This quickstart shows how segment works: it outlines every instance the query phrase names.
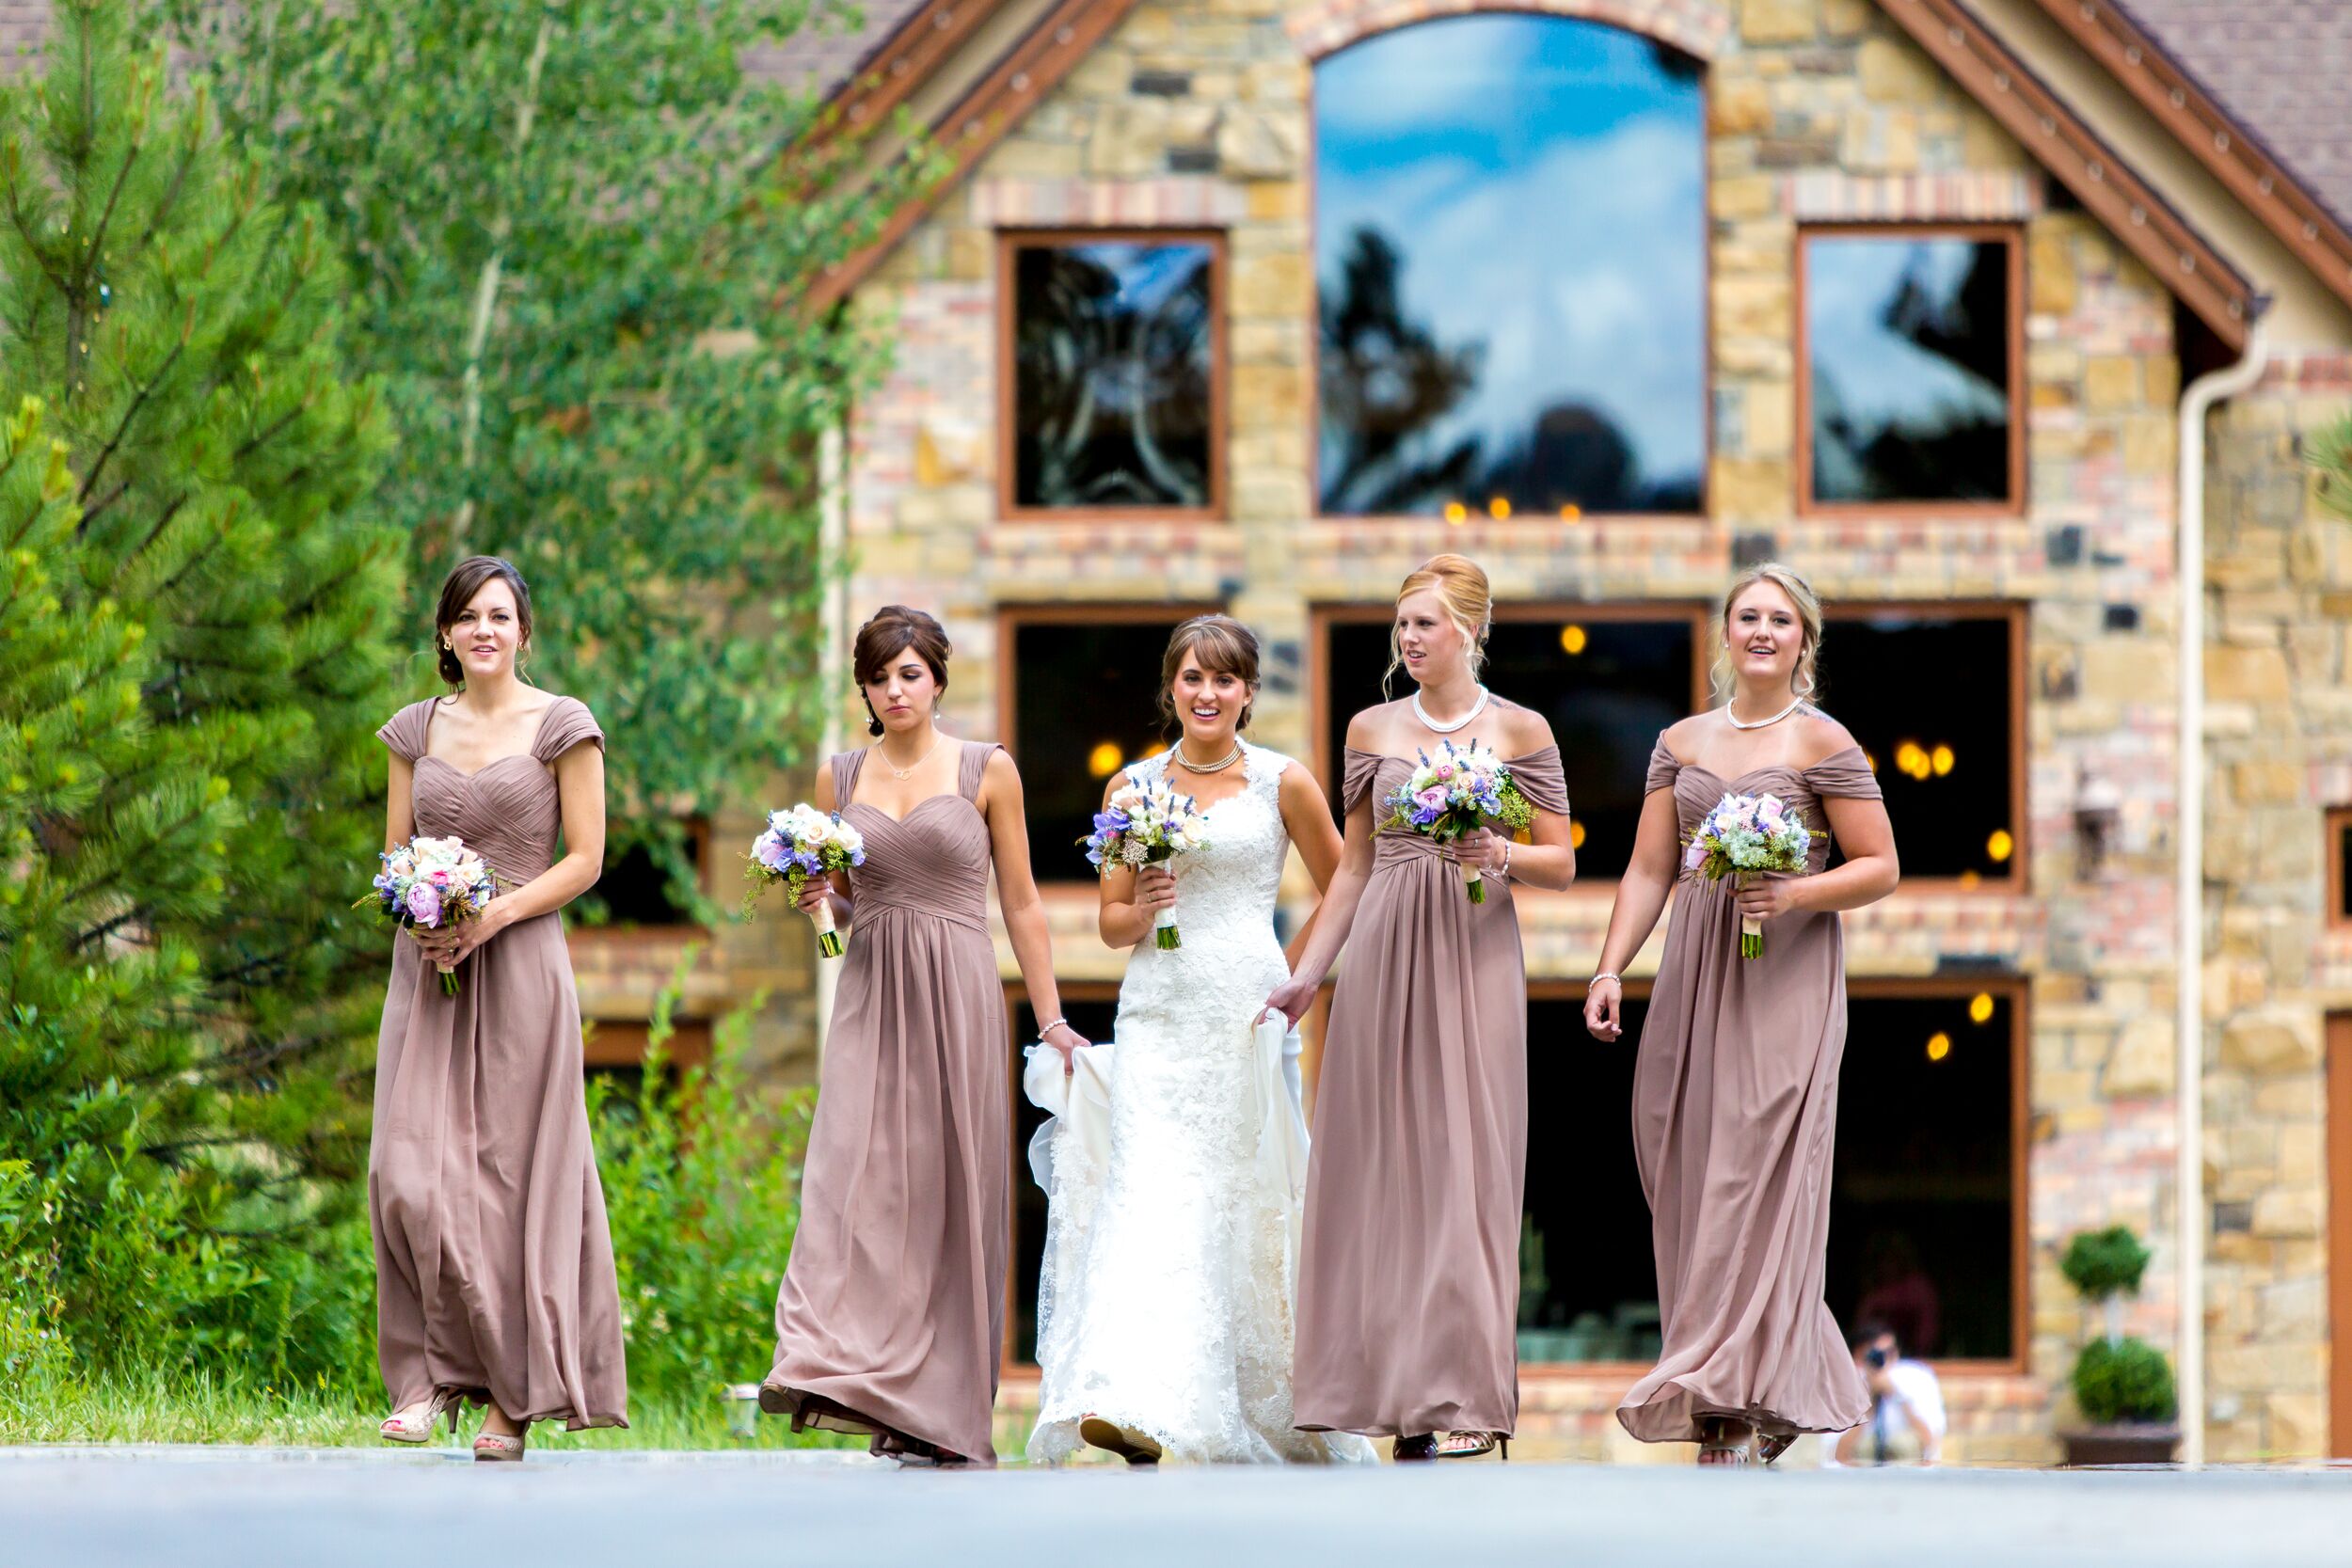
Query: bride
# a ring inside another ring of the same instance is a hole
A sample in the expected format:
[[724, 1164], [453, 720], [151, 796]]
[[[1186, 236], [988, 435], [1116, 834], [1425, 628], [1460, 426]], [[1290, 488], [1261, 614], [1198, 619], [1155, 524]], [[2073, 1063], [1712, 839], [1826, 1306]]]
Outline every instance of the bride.
[[[1111, 780], [1106, 796], [1164, 778], [1205, 813], [1206, 844], [1166, 866], [1111, 873], [1102, 880], [1100, 928], [1107, 944], [1135, 949], [1122, 986], [1107, 1075], [1095, 1046], [1076, 1053], [1067, 1085], [1045, 1085], [1074, 1103], [1041, 1135], [1041, 1175], [1053, 1197], [1040, 1299], [1041, 1408], [1026, 1451], [1033, 1462], [1057, 1463], [1088, 1444], [1143, 1465], [1168, 1460], [1232, 1463], [1368, 1461], [1374, 1454], [1359, 1436], [1293, 1430], [1291, 1377], [1296, 1235], [1305, 1162], [1295, 1035], [1255, 1030], [1266, 995], [1289, 974], [1271, 918], [1288, 846], [1295, 841], [1319, 890], [1335, 871], [1342, 847], [1325, 799], [1310, 772], [1282, 755], [1241, 741], [1260, 679], [1257, 639], [1238, 622], [1214, 613], [1191, 619], [1175, 630], [1163, 660], [1161, 708], [1183, 732], [1175, 750], [1138, 761]], [[1106, 1141], [1078, 1125], [1089, 1083], [1108, 1101]], [[1162, 951], [1149, 938], [1160, 911], [1176, 910], [1181, 946]], [[1041, 1051], [1032, 1059], [1031, 1082], [1062, 1077], [1063, 1061]]]

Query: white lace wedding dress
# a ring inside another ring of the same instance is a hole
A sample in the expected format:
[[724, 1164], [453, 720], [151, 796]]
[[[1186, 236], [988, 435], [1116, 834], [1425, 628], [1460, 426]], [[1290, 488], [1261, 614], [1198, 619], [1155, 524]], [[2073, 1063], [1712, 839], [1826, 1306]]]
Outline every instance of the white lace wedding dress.
[[[1297, 1218], [1303, 1193], [1305, 1130], [1299, 1107], [1296, 1036], [1254, 1030], [1267, 994], [1289, 974], [1271, 919], [1288, 843], [1278, 802], [1284, 755], [1244, 744], [1245, 788], [1208, 808], [1208, 845], [1176, 861], [1179, 949], [1136, 946], [1122, 984], [1109, 1064], [1088, 1063], [1065, 1091], [1055, 1053], [1041, 1048], [1046, 1094], [1085, 1101], [1041, 1131], [1032, 1159], [1052, 1200], [1040, 1296], [1041, 1412], [1026, 1450], [1032, 1462], [1056, 1463], [1081, 1448], [1080, 1420], [1093, 1415], [1153, 1439], [1171, 1462], [1371, 1462], [1371, 1446], [1353, 1434], [1293, 1429], [1291, 1378]], [[1137, 784], [1157, 779], [1164, 757], [1129, 768]]]

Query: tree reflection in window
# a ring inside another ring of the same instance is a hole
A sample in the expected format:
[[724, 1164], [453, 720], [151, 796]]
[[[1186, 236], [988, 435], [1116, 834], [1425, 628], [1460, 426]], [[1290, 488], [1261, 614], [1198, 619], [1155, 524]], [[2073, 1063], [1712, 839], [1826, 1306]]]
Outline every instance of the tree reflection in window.
[[1491, 14], [1434, 21], [1377, 36], [1327, 57], [1315, 70], [1316, 243], [1321, 312], [1319, 491], [1326, 515], [1428, 515], [1697, 511], [1705, 445], [1703, 103], [1698, 63], [1652, 41], [1597, 23], [1538, 15]]
[[1196, 508], [1211, 505], [1215, 253], [1210, 243], [1102, 242], [1023, 244], [1014, 249], [1016, 422], [1013, 500], [1020, 508]]
[[2010, 242], [2005, 239], [1828, 234], [1807, 239], [1805, 305], [1812, 497], [1818, 502], [2003, 502], [2012, 499]]

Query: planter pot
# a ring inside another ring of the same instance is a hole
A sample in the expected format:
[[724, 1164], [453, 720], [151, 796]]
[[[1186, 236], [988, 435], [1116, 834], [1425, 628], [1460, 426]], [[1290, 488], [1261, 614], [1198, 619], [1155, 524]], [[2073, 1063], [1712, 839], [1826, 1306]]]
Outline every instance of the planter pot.
[[2177, 1426], [2169, 1423], [2129, 1422], [2099, 1425], [2059, 1433], [2066, 1467], [2166, 1465], [2173, 1461], [2181, 1434]]

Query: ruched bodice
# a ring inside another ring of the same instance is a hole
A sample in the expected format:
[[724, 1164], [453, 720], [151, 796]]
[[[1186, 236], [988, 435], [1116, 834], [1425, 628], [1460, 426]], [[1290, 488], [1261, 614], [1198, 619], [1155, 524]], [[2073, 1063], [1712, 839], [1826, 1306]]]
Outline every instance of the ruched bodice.
[[1864, 752], [1857, 747], [1847, 747], [1818, 763], [1802, 768], [1783, 764], [1767, 765], [1726, 782], [1703, 766], [1680, 763], [1661, 738], [1652, 752], [1645, 793], [1666, 787], [1674, 792], [1679, 834], [1686, 839], [1728, 792], [1772, 793], [1798, 813], [1813, 835], [1808, 870], [1817, 873], [1825, 868], [1831, 850], [1831, 833], [1820, 801], [1828, 798], [1882, 799], [1882, 794]]
[[550, 768], [557, 757], [584, 740], [603, 744], [604, 736], [586, 705], [572, 697], [558, 697], [543, 714], [529, 752], [500, 758], [470, 773], [426, 752], [433, 712], [443, 699], [428, 699], [405, 707], [378, 732], [389, 747], [412, 760], [414, 821], [417, 834], [434, 837], [456, 836], [484, 856], [504, 885], [518, 885], [539, 877], [553, 863], [561, 824], [560, 795]]
[[866, 752], [864, 749], [832, 758], [836, 800], [843, 802], [842, 815], [866, 838], [866, 863], [850, 874], [854, 895], [852, 934], [892, 912], [945, 920], [986, 933], [987, 888], [993, 865], [989, 829], [976, 803], [980, 779], [994, 745], [963, 741], [961, 745], [958, 793], [928, 797], [898, 820], [872, 804], [851, 800]]
[[[1380, 804], [1408, 779], [1417, 759], [1365, 752], [1349, 746], [1344, 752], [1343, 808], [1351, 811], [1368, 793], [1373, 799], [1375, 828], [1375, 870], [1405, 861], [1446, 857], [1446, 847], [1426, 835], [1400, 827], [1379, 828], [1386, 815]], [[1556, 746], [1547, 746], [1528, 754], [1503, 760], [1521, 794], [1539, 810], [1564, 815], [1568, 811], [1563, 765]], [[1505, 887], [1506, 879], [1495, 877], [1489, 889]]]

